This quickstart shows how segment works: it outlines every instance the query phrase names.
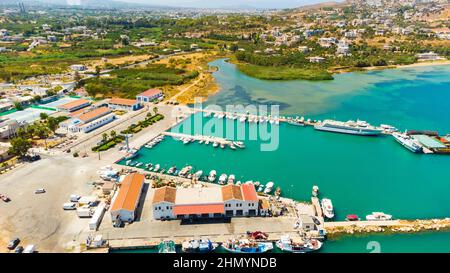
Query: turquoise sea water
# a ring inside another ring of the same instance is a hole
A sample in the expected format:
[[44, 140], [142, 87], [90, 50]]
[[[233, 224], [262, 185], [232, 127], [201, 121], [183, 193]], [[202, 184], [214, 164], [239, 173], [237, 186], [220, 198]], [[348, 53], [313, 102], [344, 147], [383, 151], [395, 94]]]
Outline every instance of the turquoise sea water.
[[[297, 127], [282, 123], [279, 128], [279, 146], [274, 152], [261, 151], [260, 141], [245, 141], [246, 149], [236, 151], [193, 143], [186, 145], [169, 137], [152, 150], [142, 149], [137, 161], [157, 163], [167, 167], [174, 165], [181, 167], [188, 164], [207, 173], [213, 168], [219, 173], [235, 174], [238, 180], [274, 181], [283, 190], [283, 195], [300, 200], [309, 200], [312, 186], [319, 185], [321, 196], [332, 198], [337, 219], [343, 220], [347, 214], [358, 214], [361, 218], [373, 211], [382, 211], [404, 219], [443, 217], [450, 217], [450, 156], [438, 155], [419, 155], [409, 152], [388, 136], [372, 138], [321, 132], [308, 128]], [[221, 91], [209, 100], [208, 104], [279, 104], [283, 114], [302, 115], [315, 119], [332, 118], [343, 120], [361, 118], [373, 124], [387, 123], [402, 129], [421, 129], [438, 130], [441, 134], [450, 133], [450, 66], [425, 67], [336, 75], [335, 81], [319, 82], [295, 81], [278, 82], [258, 80], [245, 76], [224, 60], [219, 60], [210, 64], [218, 66], [219, 70], [213, 74], [221, 87]], [[380, 241], [385, 252], [449, 252], [450, 232], [432, 234], [347, 237], [334, 241], [328, 241], [323, 247], [323, 252], [368, 252], [366, 245], [368, 241]], [[196, 118], [190, 118], [181, 125], [183, 129]], [[212, 118], [204, 118], [197, 115], [205, 123]], [[249, 125], [244, 126], [248, 133]], [[192, 133], [201, 133], [193, 129]]]

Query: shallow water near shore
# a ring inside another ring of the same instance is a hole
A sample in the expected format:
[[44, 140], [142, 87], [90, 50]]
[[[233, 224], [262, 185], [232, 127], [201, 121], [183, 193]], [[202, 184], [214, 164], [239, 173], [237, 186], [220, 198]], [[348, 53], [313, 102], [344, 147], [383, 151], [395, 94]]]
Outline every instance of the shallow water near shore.
[[[238, 181], [257, 180], [263, 182], [274, 181], [276, 186], [280, 186], [284, 196], [309, 201], [312, 185], [319, 185], [321, 197], [331, 198], [335, 208], [337, 220], [343, 220], [347, 214], [357, 214], [362, 218], [373, 211], [382, 211], [403, 219], [450, 217], [450, 179], [448, 175], [450, 156], [413, 154], [398, 144], [389, 136], [365, 137], [319, 132], [310, 127], [306, 128], [280, 123], [279, 130], [279, 147], [273, 152], [260, 151], [260, 141], [245, 141], [246, 148], [242, 150], [223, 149], [196, 143], [185, 145], [169, 137], [153, 149], [142, 148], [136, 161], [158, 163], [167, 168], [175, 164], [179, 168], [188, 164], [207, 173], [214, 168], [219, 173], [235, 174]], [[251, 78], [239, 72], [233, 65], [221, 60], [210, 63], [220, 68], [214, 75], [221, 88], [220, 92], [209, 99], [207, 104], [216, 104], [224, 106], [228, 104], [279, 104], [284, 115], [303, 115], [315, 119], [333, 118], [343, 120], [360, 118], [376, 125], [382, 123], [394, 125], [400, 129], [419, 129], [438, 130], [441, 134], [450, 133], [450, 66], [423, 67], [336, 75], [334, 81], [320, 82], [294, 81], [269, 82]], [[324, 244], [323, 252], [369, 252], [366, 247], [367, 240], [380, 240], [388, 252], [450, 252], [448, 248], [442, 247], [442, 242], [450, 243], [450, 232], [435, 233], [419, 234], [373, 235], [360, 237], [346, 236], [338, 240], [330, 240]], [[193, 120], [192, 116], [179, 126], [184, 126]], [[253, 125], [245, 124], [246, 132]], [[212, 118], [201, 118], [205, 122]]]

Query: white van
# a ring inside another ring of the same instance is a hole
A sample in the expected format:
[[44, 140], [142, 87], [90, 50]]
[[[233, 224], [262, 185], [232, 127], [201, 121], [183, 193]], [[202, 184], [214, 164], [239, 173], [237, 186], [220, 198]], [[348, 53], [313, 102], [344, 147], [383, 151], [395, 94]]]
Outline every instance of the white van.
[[66, 210], [75, 210], [76, 208], [76, 204], [74, 203], [64, 203], [63, 205], [63, 209]]
[[81, 197], [80, 195], [76, 194], [72, 194], [70, 197], [70, 202], [78, 202], [78, 201]]
[[37, 250], [36, 249], [35, 245], [29, 245], [27, 246], [26, 246], [22, 253], [33, 253]]

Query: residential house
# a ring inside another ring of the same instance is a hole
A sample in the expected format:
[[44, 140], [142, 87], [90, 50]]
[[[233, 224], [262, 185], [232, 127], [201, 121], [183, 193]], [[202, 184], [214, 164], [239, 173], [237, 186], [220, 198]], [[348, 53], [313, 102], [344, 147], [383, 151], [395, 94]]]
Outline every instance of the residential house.
[[113, 109], [114, 110], [135, 111], [139, 109], [140, 109], [141, 106], [139, 101], [137, 100], [128, 99], [116, 98], [111, 98], [107, 103], [109, 108]]
[[142, 103], [150, 102], [159, 99], [160, 101], [163, 97], [163, 92], [159, 89], [150, 89], [141, 93], [136, 96], [137, 100]]

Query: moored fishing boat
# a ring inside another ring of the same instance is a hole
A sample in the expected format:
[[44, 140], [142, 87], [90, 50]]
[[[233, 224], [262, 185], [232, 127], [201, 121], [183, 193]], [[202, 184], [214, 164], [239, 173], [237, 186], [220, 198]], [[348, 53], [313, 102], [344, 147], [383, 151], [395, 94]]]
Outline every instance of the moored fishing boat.
[[239, 148], [243, 149], [244, 147], [245, 149], [245, 146], [243, 142], [239, 141], [233, 141], [232, 144]]
[[160, 169], [160, 164], [156, 164], [153, 170], [154, 172], [158, 172]]
[[228, 177], [228, 184], [233, 184], [235, 180], [235, 176], [236, 175], [232, 174]]
[[367, 215], [366, 218], [367, 221], [381, 221], [392, 220], [392, 215], [386, 214], [382, 212], [372, 212], [372, 214]]
[[351, 214], [346, 216], [346, 221], [358, 221], [360, 220], [358, 216], [354, 214]]
[[215, 182], [217, 173], [215, 170], [211, 170], [208, 176], [208, 181], [211, 182]]
[[296, 253], [305, 253], [319, 250], [323, 243], [315, 239], [311, 239], [303, 240], [302, 239], [294, 240], [290, 238], [289, 234], [286, 234], [281, 236], [279, 241], [276, 242], [276, 246], [280, 249], [285, 252]]
[[318, 196], [319, 188], [318, 186], [314, 185], [312, 189], [312, 194], [315, 198], [316, 197]]
[[226, 251], [234, 253], [264, 253], [269, 251], [273, 249], [273, 244], [270, 242], [258, 242], [251, 240], [246, 239], [242, 239], [238, 240], [233, 239], [227, 241], [222, 244], [222, 246]]
[[326, 198], [323, 198], [321, 204], [321, 208], [322, 206], [323, 213], [326, 218], [330, 219], [334, 218], [334, 212], [333, 205], [330, 199]]
[[222, 185], [225, 184], [226, 180], [227, 182], [227, 178], [228, 176], [227, 175], [223, 173], [223, 174], [220, 175], [218, 183]]
[[182, 243], [182, 250], [183, 252], [192, 253], [208, 253], [214, 251], [218, 246], [218, 244], [210, 241], [209, 239], [203, 239], [195, 240], [196, 239], [192, 240], [186, 241]]
[[132, 159], [136, 157], [138, 154], [138, 150], [136, 148], [132, 148], [128, 150], [126, 156], [124, 157], [126, 161], [127, 160]]
[[158, 246], [158, 253], [176, 253], [176, 246], [174, 242], [172, 241], [162, 241]]
[[265, 186], [264, 193], [268, 194], [272, 192], [274, 184], [274, 183], [270, 181], [271, 182], [268, 182]]
[[194, 175], [195, 178], [198, 179], [200, 178], [203, 173], [203, 171], [202, 170], [198, 170]]

